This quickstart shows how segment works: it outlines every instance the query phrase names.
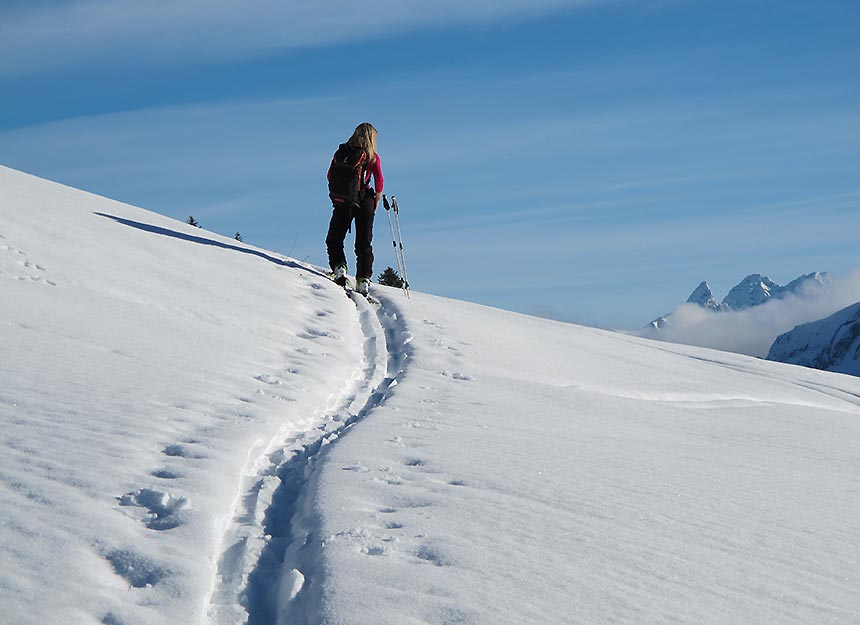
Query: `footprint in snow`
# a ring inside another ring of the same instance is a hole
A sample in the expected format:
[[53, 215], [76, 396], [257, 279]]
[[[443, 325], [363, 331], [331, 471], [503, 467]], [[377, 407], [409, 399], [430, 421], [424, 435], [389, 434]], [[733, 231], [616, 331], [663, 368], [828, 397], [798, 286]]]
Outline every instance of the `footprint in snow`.
[[23, 282], [29, 281], [35, 283], [45, 284], [49, 286], [56, 286], [56, 282], [44, 278], [42, 274], [46, 273], [46, 268], [33, 261], [28, 254], [7, 244], [3, 244], [0, 249], [9, 253], [0, 257], [0, 274], [7, 275], [12, 279]]
[[145, 488], [132, 493], [128, 493], [118, 498], [120, 505], [125, 506], [139, 507], [145, 509], [147, 513], [144, 523], [146, 527], [153, 530], [162, 531], [175, 528], [183, 524], [182, 511], [188, 507], [189, 503], [188, 499], [184, 497], [174, 497], [167, 493], [153, 489]]
[[451, 378], [455, 380], [466, 381], [472, 381], [474, 378], [471, 376], [464, 374], [460, 372], [450, 372], [446, 370], [444, 371], [440, 371], [438, 375]]
[[115, 573], [123, 578], [134, 588], [144, 588], [154, 586], [171, 575], [169, 570], [157, 564], [148, 558], [128, 549], [113, 549], [102, 555], [112, 566]]
[[24, 260], [20, 262], [25, 268], [30, 269], [34, 269], [38, 271], [45, 271], [44, 267], [37, 264], [33, 263], [29, 260]]
[[170, 480], [182, 477], [176, 472], [166, 468], [161, 468], [163, 469], [158, 469], [151, 472], [151, 475], [157, 478]]
[[284, 384], [284, 380], [280, 378], [267, 374], [255, 375], [255, 379], [260, 382], [270, 385], [280, 385]]
[[268, 398], [277, 400], [282, 401], [294, 403], [298, 401], [297, 399], [281, 394], [268, 392], [263, 389], [258, 389], [255, 394], [261, 395]]
[[163, 454], [172, 457], [180, 457], [188, 459], [202, 459], [204, 456], [189, 449], [185, 446], [181, 444], [172, 444], [165, 447], [162, 451]]
[[433, 506], [433, 502], [429, 500], [421, 498], [417, 498], [415, 499], [411, 499], [403, 503], [403, 507], [416, 509], [425, 508]]
[[418, 429], [435, 430], [441, 429], [437, 425], [419, 421], [407, 421], [402, 424], [403, 427]]
[[451, 566], [452, 564], [451, 560], [445, 555], [439, 546], [432, 543], [425, 543], [419, 547], [415, 554], [417, 558], [423, 561], [428, 562], [436, 566]]
[[328, 331], [323, 330], [315, 328], [310, 328], [296, 335], [300, 338], [311, 340], [325, 337], [332, 338], [337, 338], [334, 334]]

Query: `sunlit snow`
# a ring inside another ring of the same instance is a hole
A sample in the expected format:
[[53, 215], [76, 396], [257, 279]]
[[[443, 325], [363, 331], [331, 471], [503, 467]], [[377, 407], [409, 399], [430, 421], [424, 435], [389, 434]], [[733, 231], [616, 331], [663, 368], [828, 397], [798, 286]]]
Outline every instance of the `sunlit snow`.
[[860, 379], [544, 320], [437, 297], [377, 287], [378, 305], [344, 294], [321, 270], [143, 210], [0, 168], [0, 511], [0, 622], [18, 625], [150, 625], [170, 623], [388, 624], [687, 623], [855, 623], [860, 609]]

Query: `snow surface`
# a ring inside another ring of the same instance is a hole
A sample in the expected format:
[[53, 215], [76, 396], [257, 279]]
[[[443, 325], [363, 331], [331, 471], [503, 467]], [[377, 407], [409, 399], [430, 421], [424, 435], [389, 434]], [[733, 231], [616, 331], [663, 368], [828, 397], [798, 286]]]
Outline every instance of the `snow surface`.
[[539, 319], [417, 293], [408, 302], [399, 291], [378, 287], [379, 305], [348, 297], [313, 267], [126, 205], [0, 168], [0, 323], [4, 364], [0, 371], [0, 614], [3, 622], [124, 625], [176, 623], [438, 624], [457, 623], [855, 623], [860, 605], [860, 379]]

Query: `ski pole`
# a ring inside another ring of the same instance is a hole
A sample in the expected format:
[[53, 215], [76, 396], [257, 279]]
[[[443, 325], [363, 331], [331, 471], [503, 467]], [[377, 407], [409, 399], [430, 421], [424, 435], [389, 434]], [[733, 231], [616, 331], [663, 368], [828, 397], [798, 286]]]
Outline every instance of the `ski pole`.
[[[398, 250], [395, 234], [394, 227], [391, 216], [391, 206], [387, 197], [384, 193], [383, 196], [383, 203], [385, 208], [392, 237], [392, 244], [394, 248], [397, 267], [400, 276], [404, 276], [404, 271], [402, 265], [400, 256]], [[408, 293], [404, 287], [404, 294], [408, 297]], [[403, 284], [405, 288], [405, 278]]]
[[409, 298], [409, 284], [407, 268], [406, 269], [405, 253], [402, 234], [399, 219], [399, 210], [396, 197], [392, 195], [392, 203], [395, 216], [395, 221], [398, 235], [399, 245], [399, 249], [401, 260], [405, 290], [407, 294]]

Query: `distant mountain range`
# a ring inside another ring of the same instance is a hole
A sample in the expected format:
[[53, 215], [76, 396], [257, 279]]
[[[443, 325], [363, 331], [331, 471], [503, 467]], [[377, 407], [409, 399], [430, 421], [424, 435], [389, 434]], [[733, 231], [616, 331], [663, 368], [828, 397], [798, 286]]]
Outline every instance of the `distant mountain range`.
[[[697, 286], [687, 300], [687, 303], [699, 305], [703, 308], [719, 312], [736, 311], [758, 306], [774, 298], [780, 299], [792, 294], [814, 295], [816, 291], [825, 288], [831, 284], [830, 275], [824, 272], [813, 272], [799, 277], [783, 286], [761, 274], [750, 274], [730, 290], [718, 305], [708, 283], [704, 281]], [[646, 328], [663, 329], [671, 323], [672, 312], [653, 320]]]
[[779, 336], [773, 344], [766, 359], [854, 375], [860, 375], [860, 302], [843, 309], [824, 319], [800, 325], [788, 332]]
[[[860, 375], [860, 303], [855, 303], [831, 315], [825, 302], [852, 301], [846, 297], [844, 286], [840, 289], [827, 273], [817, 272], [801, 276], [785, 285], [780, 285], [762, 274], [751, 274], [731, 289], [719, 304], [708, 283], [702, 281], [686, 300], [686, 308], [679, 308], [654, 320], [644, 328], [640, 335], [661, 340], [707, 346], [754, 355], [776, 361], [853, 375]], [[763, 314], [750, 317], [727, 314], [761, 306], [769, 301], [786, 299], [790, 295], [798, 296], [798, 300], [777, 311], [762, 310]], [[692, 311], [690, 304], [712, 311], [714, 315], [689, 315], [682, 311]], [[804, 316], [815, 311], [820, 315], [829, 314], [826, 318], [800, 323], [815, 316]], [[740, 345], [735, 338], [744, 336], [748, 339]], [[796, 325], [788, 332], [793, 313]]]

